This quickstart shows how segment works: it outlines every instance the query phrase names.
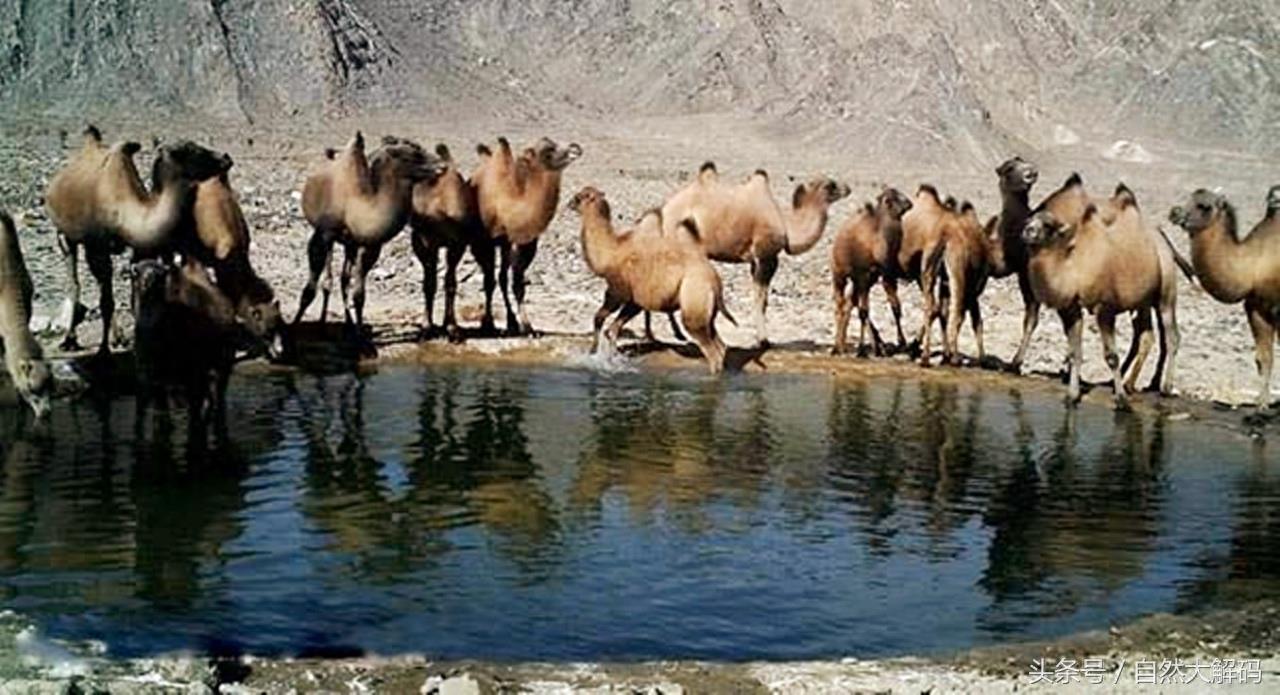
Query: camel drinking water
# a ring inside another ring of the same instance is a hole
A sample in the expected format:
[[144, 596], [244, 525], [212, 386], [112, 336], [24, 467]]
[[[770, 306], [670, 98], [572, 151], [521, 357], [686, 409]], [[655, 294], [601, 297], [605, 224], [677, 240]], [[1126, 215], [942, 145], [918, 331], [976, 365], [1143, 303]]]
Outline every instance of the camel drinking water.
[[44, 359], [41, 346], [33, 337], [29, 328], [34, 290], [22, 253], [12, 218], [0, 209], [0, 330], [5, 366], [19, 395], [30, 406], [38, 418], [48, 413], [53, 381], [49, 367]]
[[59, 246], [65, 260], [67, 293], [59, 323], [67, 329], [61, 346], [65, 350], [77, 349], [76, 331], [85, 311], [79, 302], [78, 251], [84, 247], [89, 268], [98, 285], [103, 328], [99, 353], [107, 353], [114, 333], [113, 318], [112, 255], [130, 247], [136, 254], [155, 255], [171, 249], [175, 232], [187, 216], [199, 182], [224, 174], [234, 164], [229, 156], [186, 141], [157, 148], [151, 191], [145, 189], [132, 157], [142, 148], [137, 142], [123, 142], [107, 146], [96, 127], [87, 127], [82, 148], [51, 180], [45, 198], [51, 220], [59, 232]]

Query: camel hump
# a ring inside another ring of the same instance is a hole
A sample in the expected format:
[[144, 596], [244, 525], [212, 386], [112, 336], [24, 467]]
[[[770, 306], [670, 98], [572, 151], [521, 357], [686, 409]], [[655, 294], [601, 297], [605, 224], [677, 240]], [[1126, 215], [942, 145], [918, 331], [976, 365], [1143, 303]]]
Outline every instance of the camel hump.
[[717, 171], [715, 163], [709, 160], [703, 162], [699, 169], [699, 175], [709, 172], [714, 173]]
[[1082, 223], [1086, 223], [1099, 213], [1097, 205], [1091, 202], [1085, 208], [1082, 218]]
[[917, 195], [926, 194], [933, 198], [935, 202], [942, 203], [937, 189], [933, 185], [926, 183], [919, 184], [917, 191]]
[[443, 143], [438, 143], [435, 149], [437, 156], [446, 161], [452, 161], [451, 153], [448, 147]]
[[497, 142], [501, 151], [510, 156], [511, 150], [511, 146], [509, 140], [504, 136], [500, 136], [497, 138]]
[[701, 240], [701, 233], [695, 221], [691, 216], [683, 219], [679, 222], [679, 226], [684, 228], [689, 235], [696, 240]]
[[1121, 210], [1131, 207], [1136, 208], [1138, 207], [1135, 194], [1122, 182], [1117, 185], [1113, 195], [1113, 199]]
[[363, 150], [365, 146], [365, 142], [363, 133], [359, 130], [357, 130], [354, 136], [352, 144], [353, 148], [360, 150]]
[[753, 173], [754, 176], [758, 176], [766, 179], [770, 178], [768, 172], [762, 168], [757, 168]]
[[869, 202], [864, 202], [863, 207], [863, 212], [868, 215], [875, 215], [875, 207]]
[[492, 156], [492, 150], [485, 144], [481, 143], [476, 146], [477, 155], [483, 158], [487, 158]]
[[131, 156], [137, 153], [142, 149], [142, 145], [140, 143], [133, 141], [126, 141], [121, 147], [122, 152], [127, 156]]
[[966, 214], [971, 213], [976, 211], [973, 205], [970, 201], [966, 199], [961, 202], [959, 209], [962, 214]]
[[89, 140], [100, 144], [102, 141], [102, 133], [96, 125], [92, 124], [87, 124], [83, 132], [84, 137]]
[[958, 202], [954, 196], [948, 196], [943, 203], [943, 207], [947, 209], [952, 212], [956, 211], [958, 207]]
[[1082, 176], [1077, 172], [1072, 172], [1062, 186], [1064, 189], [1083, 185]]
[[326, 159], [332, 160], [336, 158], [337, 154], [337, 149], [330, 147], [325, 147], [323, 153]]

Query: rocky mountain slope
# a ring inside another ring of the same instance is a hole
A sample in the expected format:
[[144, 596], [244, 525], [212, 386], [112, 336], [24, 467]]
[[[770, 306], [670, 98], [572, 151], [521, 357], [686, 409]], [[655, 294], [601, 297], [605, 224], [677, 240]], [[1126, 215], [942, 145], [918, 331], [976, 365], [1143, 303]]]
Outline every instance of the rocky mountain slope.
[[[304, 117], [382, 113], [449, 118], [544, 119], [581, 116], [740, 112], [809, 137], [856, 143], [863, 157], [896, 157], [921, 153], [986, 161], [1011, 146], [1042, 148], [1086, 139], [1158, 139], [1170, 145], [1280, 152], [1280, 55], [1280, 7], [1270, 0], [988, 0], [852, 0], [836, 3], [819, 0], [472, 0], [185, 0], [170, 3], [128, 0], [0, 0], [0, 115], [153, 113], [259, 122]], [[1118, 157], [1143, 156], [1121, 149]]]

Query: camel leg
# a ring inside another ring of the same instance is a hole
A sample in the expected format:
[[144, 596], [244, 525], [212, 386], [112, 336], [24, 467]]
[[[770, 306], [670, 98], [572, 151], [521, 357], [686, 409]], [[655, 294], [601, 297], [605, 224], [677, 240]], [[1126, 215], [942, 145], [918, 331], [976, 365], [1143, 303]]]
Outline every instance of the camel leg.
[[1134, 335], [1129, 352], [1122, 364], [1121, 370], [1125, 375], [1125, 390], [1132, 393], [1136, 388], [1135, 384], [1145, 364], [1154, 340], [1154, 333], [1151, 310], [1146, 307], [1135, 312], [1132, 321]]
[[691, 321], [682, 314], [685, 324], [685, 330], [693, 342], [698, 345], [706, 360], [711, 374], [716, 375], [723, 371], [726, 352], [725, 346], [716, 333], [713, 322], [705, 317], [700, 316]]
[[605, 335], [607, 343], [612, 351], [616, 351], [618, 337], [625, 324], [641, 312], [641, 308], [637, 305], [633, 303], [625, 303], [622, 307], [617, 317], [608, 328]]
[[481, 271], [483, 279], [484, 305], [484, 315], [481, 322], [480, 332], [485, 335], [497, 334], [493, 314], [493, 296], [496, 285], [494, 264], [496, 247], [495, 243], [487, 237], [474, 240], [470, 245], [471, 253]]
[[1019, 346], [1011, 362], [1010, 367], [1013, 371], [1019, 371], [1025, 359], [1026, 353], [1039, 320], [1040, 305], [1030, 284], [1028, 274], [1024, 272], [1018, 274], [1019, 287], [1024, 303], [1024, 312], [1023, 331]]
[[510, 285], [510, 271], [512, 263], [512, 249], [510, 243], [504, 239], [499, 241], [499, 255], [498, 284], [501, 290], [506, 314], [507, 330], [508, 335], [518, 335], [520, 328], [516, 315], [511, 303], [509, 291]]
[[1157, 309], [1157, 319], [1159, 324], [1161, 337], [1161, 359], [1156, 375], [1151, 384], [1152, 390], [1158, 388], [1160, 393], [1165, 396], [1173, 395], [1173, 381], [1175, 361], [1180, 345], [1180, 332], [1177, 325], [1176, 312], [1176, 305], [1172, 302], [1163, 302]]
[[1104, 358], [1107, 365], [1112, 370], [1115, 405], [1118, 410], [1127, 410], [1129, 407], [1122, 379], [1121, 363], [1116, 348], [1116, 338], [1115, 333], [1116, 315], [1115, 311], [1109, 308], [1102, 308], [1097, 315], [1097, 322], [1103, 346]]
[[112, 273], [113, 268], [112, 259], [109, 249], [106, 245], [87, 245], [86, 250], [86, 259], [89, 269], [99, 288], [99, 306], [102, 322], [102, 337], [98, 352], [101, 355], [109, 354], [114, 330], [113, 318], [115, 306]]
[[953, 273], [947, 307], [946, 326], [944, 332], [944, 364], [958, 365], [960, 361], [958, 346], [958, 337], [962, 325], [965, 308], [964, 303], [964, 286], [963, 279], [958, 277]]
[[644, 311], [644, 338], [646, 342], [651, 343], [657, 342], [652, 329], [652, 312]]
[[767, 334], [766, 317], [769, 289], [773, 277], [778, 267], [779, 261], [777, 255], [754, 260], [752, 264], [752, 275], [755, 289], [756, 311], [757, 347], [762, 348], [768, 347], [769, 343]]
[[309, 240], [307, 249], [309, 270], [308, 280], [301, 294], [298, 308], [293, 323], [297, 324], [302, 318], [316, 296], [318, 283], [322, 273], [326, 275], [323, 295], [321, 321], [325, 318], [331, 286], [331, 274], [329, 268], [333, 242], [328, 236], [317, 229]]
[[905, 350], [907, 346], [907, 341], [902, 326], [902, 310], [897, 288], [898, 290], [897, 280], [886, 275], [882, 281], [883, 288], [889, 303], [894, 320], [897, 333], [898, 345], [898, 350]]
[[1059, 311], [1060, 316], [1069, 347], [1069, 363], [1068, 396], [1069, 402], [1074, 405], [1079, 402], [1081, 394], [1080, 381], [1080, 371], [1082, 360], [1083, 317], [1080, 309], [1078, 307]]
[[[852, 308], [852, 299], [847, 292], [848, 278], [837, 276], [833, 280], [834, 320], [835, 329], [832, 355], [839, 355], [846, 352], [847, 336], [847, 330]], [[859, 341], [860, 350], [865, 338], [865, 318], [862, 325], [862, 334]], [[856, 293], [858, 289], [856, 283], [852, 289]]]
[[680, 326], [680, 324], [676, 317], [675, 312], [667, 312], [670, 327], [672, 331], [674, 338], [677, 342], [686, 342], [686, 337]]
[[869, 286], [862, 289], [859, 294], [858, 302], [859, 316], [862, 329], [859, 342], [859, 355], [864, 354], [865, 340], [865, 335], [868, 328], [872, 339], [872, 348], [875, 356], [883, 356], [885, 352], [884, 343], [870, 315], [870, 293], [871, 289]]
[[76, 337], [77, 328], [85, 312], [80, 302], [80, 293], [81, 289], [78, 270], [78, 256], [79, 244], [72, 242], [60, 233], [58, 233], [58, 244], [64, 263], [65, 273], [66, 293], [59, 322], [66, 330], [60, 346], [63, 351], [77, 350], [80, 346]]
[[608, 317], [620, 308], [624, 302], [622, 298], [607, 289], [604, 296], [601, 307], [597, 311], [593, 319], [593, 329], [591, 353], [593, 354], [597, 352], [599, 348], [599, 344], [604, 324]]
[[984, 326], [979, 299], [975, 296], [970, 300], [969, 311], [971, 319], [971, 324], [976, 343], [978, 363], [983, 364], [985, 359], [984, 336]]
[[380, 256], [381, 246], [362, 246], [357, 248], [352, 264], [354, 273], [354, 284], [352, 298], [355, 314], [355, 326], [358, 331], [363, 331], [365, 325], [363, 313], [366, 295], [366, 283], [368, 272], [373, 268]]
[[462, 335], [456, 317], [456, 300], [458, 287], [457, 274], [457, 268], [464, 254], [465, 246], [460, 244], [452, 244], [446, 247], [445, 292], [445, 305], [444, 326], [446, 333], [450, 339], [456, 341], [461, 339]]
[[343, 305], [344, 322], [349, 325], [352, 323], [349, 295], [353, 271], [364, 248], [349, 244], [344, 246], [343, 263], [340, 278], [341, 293]]
[[1255, 342], [1255, 361], [1260, 380], [1257, 406], [1259, 410], [1269, 410], [1271, 401], [1270, 386], [1273, 368], [1274, 346], [1276, 339], [1276, 326], [1270, 321], [1266, 309], [1247, 300], [1246, 310], [1250, 326]]
[[424, 303], [424, 323], [421, 334], [425, 338], [429, 338], [434, 330], [433, 308], [437, 282], [437, 275], [439, 246], [427, 240], [424, 236], [414, 232], [411, 236], [411, 247], [423, 270], [422, 286]]
[[516, 311], [519, 322], [519, 329], [522, 334], [533, 335], [534, 331], [527, 315], [525, 299], [527, 286], [525, 274], [535, 257], [538, 243], [536, 239], [528, 243], [520, 245], [514, 248], [514, 264], [512, 278], [513, 292], [516, 303]]
[[[931, 359], [931, 348], [932, 326], [935, 319], [940, 316], [940, 310], [935, 292], [936, 278], [931, 270], [923, 269], [920, 280], [920, 288], [924, 304], [924, 318], [918, 340], [921, 349], [920, 366], [929, 366]], [[944, 342], [945, 340], [945, 324], [944, 326]]]

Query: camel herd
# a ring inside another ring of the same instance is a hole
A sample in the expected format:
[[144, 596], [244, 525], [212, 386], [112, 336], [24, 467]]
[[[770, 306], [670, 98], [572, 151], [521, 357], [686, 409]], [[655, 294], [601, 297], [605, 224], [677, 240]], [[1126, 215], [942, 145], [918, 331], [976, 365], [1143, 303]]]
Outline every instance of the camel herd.
[[[836, 355], [848, 351], [848, 325], [855, 305], [860, 319], [857, 353], [883, 355], [891, 349], [871, 320], [870, 297], [874, 285], [882, 285], [895, 323], [898, 350], [911, 350], [925, 366], [932, 357], [933, 323], [941, 325], [943, 362], [959, 364], [958, 337], [967, 314], [982, 364], [985, 360], [981, 295], [989, 280], [1016, 275], [1025, 309], [1021, 342], [1008, 365], [1016, 371], [1025, 358], [1043, 306], [1058, 311], [1068, 342], [1069, 399], [1079, 400], [1083, 312], [1095, 314], [1118, 407], [1124, 407], [1159, 332], [1159, 357], [1150, 389], [1170, 394], [1179, 342], [1176, 308], [1179, 271], [1225, 304], [1243, 302], [1256, 343], [1260, 408], [1268, 405], [1272, 355], [1280, 322], [1280, 185], [1268, 192], [1266, 217], [1247, 235], [1240, 235], [1234, 209], [1222, 195], [1199, 189], [1169, 217], [1191, 235], [1191, 260], [1181, 258], [1160, 229], [1145, 221], [1133, 192], [1120, 183], [1109, 198], [1094, 197], [1075, 173], [1033, 208], [1029, 198], [1039, 173], [1033, 164], [1016, 156], [995, 169], [1002, 206], [984, 225], [973, 206], [922, 184], [912, 199], [887, 185], [873, 202], [857, 207], [836, 231], [831, 249]], [[236, 353], [278, 354], [286, 327], [274, 292], [249, 264], [250, 231], [229, 181], [230, 156], [189, 142], [157, 146], [149, 188], [133, 162], [139, 143], [107, 144], [91, 125], [78, 151], [53, 178], [44, 197], [65, 263], [66, 293], [60, 317], [63, 350], [75, 349], [85, 309], [79, 302], [79, 250], [98, 284], [103, 332], [100, 354], [119, 338], [113, 321], [112, 256], [132, 250], [135, 339], [142, 403], [174, 386], [184, 389], [192, 410], [218, 412]], [[484, 310], [480, 333], [496, 333], [492, 292], [501, 286], [509, 334], [534, 334], [526, 306], [526, 273], [559, 206], [563, 171], [583, 154], [581, 146], [542, 139], [517, 154], [505, 138], [478, 147], [479, 165], [466, 177], [443, 143], [432, 152], [405, 138], [385, 137], [371, 153], [359, 132], [343, 148], [326, 150], [303, 183], [300, 211], [313, 229], [307, 248], [309, 275], [292, 321], [297, 325], [321, 291], [323, 322], [332, 291], [333, 248], [343, 247], [340, 281], [346, 323], [363, 329], [366, 279], [386, 244], [408, 226], [413, 250], [423, 267], [424, 334], [462, 338], [456, 313], [457, 265], [469, 250], [483, 274]], [[758, 170], [740, 182], [728, 182], [710, 161], [686, 184], [625, 229], [616, 229], [606, 194], [588, 185], [571, 197], [568, 208], [580, 216], [582, 252], [590, 271], [607, 282], [603, 301], [593, 320], [593, 350], [615, 346], [622, 327], [641, 312], [658, 312], [668, 314], [678, 340], [688, 336], [700, 349], [712, 374], [722, 371], [727, 350], [715, 327], [719, 315], [733, 322], [714, 263], [748, 263], [754, 287], [754, 325], [757, 347], [766, 346], [769, 288], [782, 254], [799, 255], [815, 247], [825, 231], [833, 204], [851, 195], [847, 184], [817, 176], [795, 187], [789, 203], [776, 201], [766, 171]], [[52, 380], [41, 349], [29, 332], [32, 290], [12, 220], [0, 212], [0, 320], [9, 371], [20, 394], [39, 415], [47, 411]], [[912, 341], [907, 340], [897, 288], [900, 282], [915, 282], [923, 296], [923, 316]], [[1135, 335], [1123, 361], [1116, 350], [1115, 323], [1121, 313], [1130, 314]], [[446, 250], [443, 325], [436, 325], [433, 309], [440, 249]]]

